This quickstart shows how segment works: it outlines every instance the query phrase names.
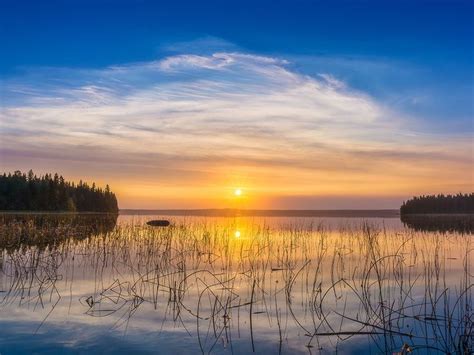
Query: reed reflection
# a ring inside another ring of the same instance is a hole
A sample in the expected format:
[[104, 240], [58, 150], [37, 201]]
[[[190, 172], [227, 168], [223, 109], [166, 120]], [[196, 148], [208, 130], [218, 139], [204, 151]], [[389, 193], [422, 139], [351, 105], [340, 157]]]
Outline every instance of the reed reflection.
[[397, 352], [405, 346], [424, 351], [435, 348], [442, 352], [461, 352], [470, 347], [472, 286], [469, 264], [472, 242], [469, 236], [458, 233], [444, 239], [439, 234], [394, 230], [361, 220], [354, 227], [330, 228], [324, 223], [302, 225], [282, 220], [282, 227], [270, 227], [264, 222], [241, 217], [215, 220], [199, 219], [175, 221], [168, 228], [158, 228], [145, 225], [147, 218], [120, 223], [110, 231], [101, 233], [96, 238], [68, 239], [54, 247], [41, 249], [33, 245], [3, 254], [3, 267], [0, 273], [0, 309], [2, 320], [23, 321], [26, 328], [34, 316], [37, 321], [29, 332], [47, 331], [49, 325], [66, 324], [73, 318], [83, 328], [93, 323], [100, 324], [100, 332], [118, 332], [125, 335], [129, 328], [139, 329], [139, 334], [166, 329], [167, 337], [148, 344], [166, 350], [168, 345], [185, 334], [191, 339], [187, 352], [226, 352], [230, 347], [241, 353], [265, 350], [303, 353], [312, 348], [335, 349], [350, 353], [359, 344], [376, 352]]

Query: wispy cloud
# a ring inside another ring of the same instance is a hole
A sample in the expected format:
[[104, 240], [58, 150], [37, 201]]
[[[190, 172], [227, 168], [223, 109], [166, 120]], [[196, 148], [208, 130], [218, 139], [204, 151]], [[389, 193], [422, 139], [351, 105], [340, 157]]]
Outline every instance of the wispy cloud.
[[[415, 119], [390, 110], [367, 94], [352, 89], [344, 82], [329, 73], [321, 73], [314, 77], [301, 74], [283, 59], [236, 52], [217, 52], [212, 54], [178, 54], [155, 61], [110, 67], [99, 70], [49, 69], [4, 82], [5, 98], [1, 114], [0, 139], [0, 156], [4, 167], [49, 167], [79, 175], [76, 166], [89, 167], [101, 178], [115, 181], [124, 197], [125, 205], [131, 206], [134, 199], [148, 205], [161, 201], [161, 207], [174, 197], [159, 186], [181, 186], [180, 198], [203, 202], [203, 194], [219, 194], [220, 185], [245, 184], [255, 190], [255, 195], [370, 195], [379, 194], [403, 196], [418, 192], [462, 189], [472, 183], [472, 173], [459, 174], [469, 170], [472, 162], [472, 142], [469, 136], [437, 136], [412, 130]], [[134, 185], [137, 192], [141, 183], [154, 189], [147, 198], [128, 192], [126, 186]], [[143, 172], [155, 178], [144, 184]]]

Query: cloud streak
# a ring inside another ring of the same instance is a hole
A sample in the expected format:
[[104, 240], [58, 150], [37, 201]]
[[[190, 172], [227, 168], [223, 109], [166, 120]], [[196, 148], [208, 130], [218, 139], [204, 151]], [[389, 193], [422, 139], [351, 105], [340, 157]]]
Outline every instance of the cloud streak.
[[[420, 192], [459, 191], [472, 183], [472, 140], [467, 136], [439, 136], [414, 130], [416, 120], [388, 109], [368, 95], [354, 90], [327, 72], [314, 77], [301, 74], [283, 59], [233, 52], [217, 52], [209, 55], [183, 54], [171, 56], [156, 61], [111, 67], [99, 70], [48, 69], [4, 82], [5, 99], [1, 114], [0, 139], [0, 158], [5, 169], [36, 167], [40, 172], [48, 167], [80, 178], [80, 171], [92, 171], [92, 178], [110, 182], [118, 187], [123, 207], [178, 207], [207, 207], [211, 204], [225, 204], [225, 189], [234, 185], [244, 185], [254, 192], [255, 200], [250, 207], [259, 207], [257, 197], [270, 199], [279, 196], [343, 195], [372, 196], [376, 195], [405, 196]], [[147, 198], [126, 191], [141, 191], [140, 187], [151, 190]], [[179, 197], [169, 186], [173, 184], [180, 187]]]

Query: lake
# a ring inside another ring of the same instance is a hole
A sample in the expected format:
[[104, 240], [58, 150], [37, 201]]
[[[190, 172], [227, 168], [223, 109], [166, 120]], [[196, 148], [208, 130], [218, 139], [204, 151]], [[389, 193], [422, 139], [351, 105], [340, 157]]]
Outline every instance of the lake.
[[[231, 354], [264, 353], [268, 354], [347, 353], [460, 353], [472, 351], [474, 342], [473, 283], [474, 272], [471, 259], [473, 252], [472, 218], [459, 217], [451, 224], [441, 218], [401, 220], [397, 218], [346, 217], [229, 217], [134, 215], [2, 214], [0, 218], [0, 353], [113, 353], [117, 352], [179, 354], [202, 353]], [[168, 218], [172, 226], [164, 228], [146, 226], [146, 220]]]

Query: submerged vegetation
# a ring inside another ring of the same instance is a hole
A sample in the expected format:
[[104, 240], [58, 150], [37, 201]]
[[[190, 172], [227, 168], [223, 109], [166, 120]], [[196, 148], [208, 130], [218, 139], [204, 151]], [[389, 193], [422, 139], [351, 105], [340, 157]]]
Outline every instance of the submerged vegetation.
[[[48, 248], [24, 247], [4, 251], [0, 258], [0, 312], [6, 314], [12, 309], [16, 320], [40, 312], [42, 320], [34, 325], [33, 331], [45, 330], [55, 317], [63, 322], [70, 316], [84, 323], [102, 324], [108, 330], [127, 332], [130, 327], [139, 328], [140, 339], [151, 332], [164, 352], [171, 352], [178, 343], [182, 352], [264, 352], [311, 353], [312, 349], [329, 353], [362, 351], [366, 353], [471, 353], [474, 344], [473, 281], [471, 258], [473, 248], [471, 235], [417, 232], [409, 229], [391, 230], [380, 224], [361, 222], [330, 228], [324, 224], [285, 222], [272, 226], [263, 221], [243, 219], [177, 219], [167, 228], [155, 228], [134, 217], [87, 239], [67, 239]], [[175, 336], [177, 343], [167, 343]]]
[[0, 210], [31, 211], [53, 211], [86, 212], [101, 212], [118, 213], [118, 206], [116, 197], [107, 184], [105, 189], [95, 187], [95, 182], [91, 186], [81, 181], [77, 184], [65, 181], [63, 177], [56, 174], [46, 174], [38, 178], [31, 169], [27, 175], [18, 171], [12, 173], [0, 175]]
[[400, 215], [407, 214], [474, 214], [474, 193], [466, 194], [460, 193], [456, 195], [434, 195], [415, 197], [403, 203], [400, 209]]

